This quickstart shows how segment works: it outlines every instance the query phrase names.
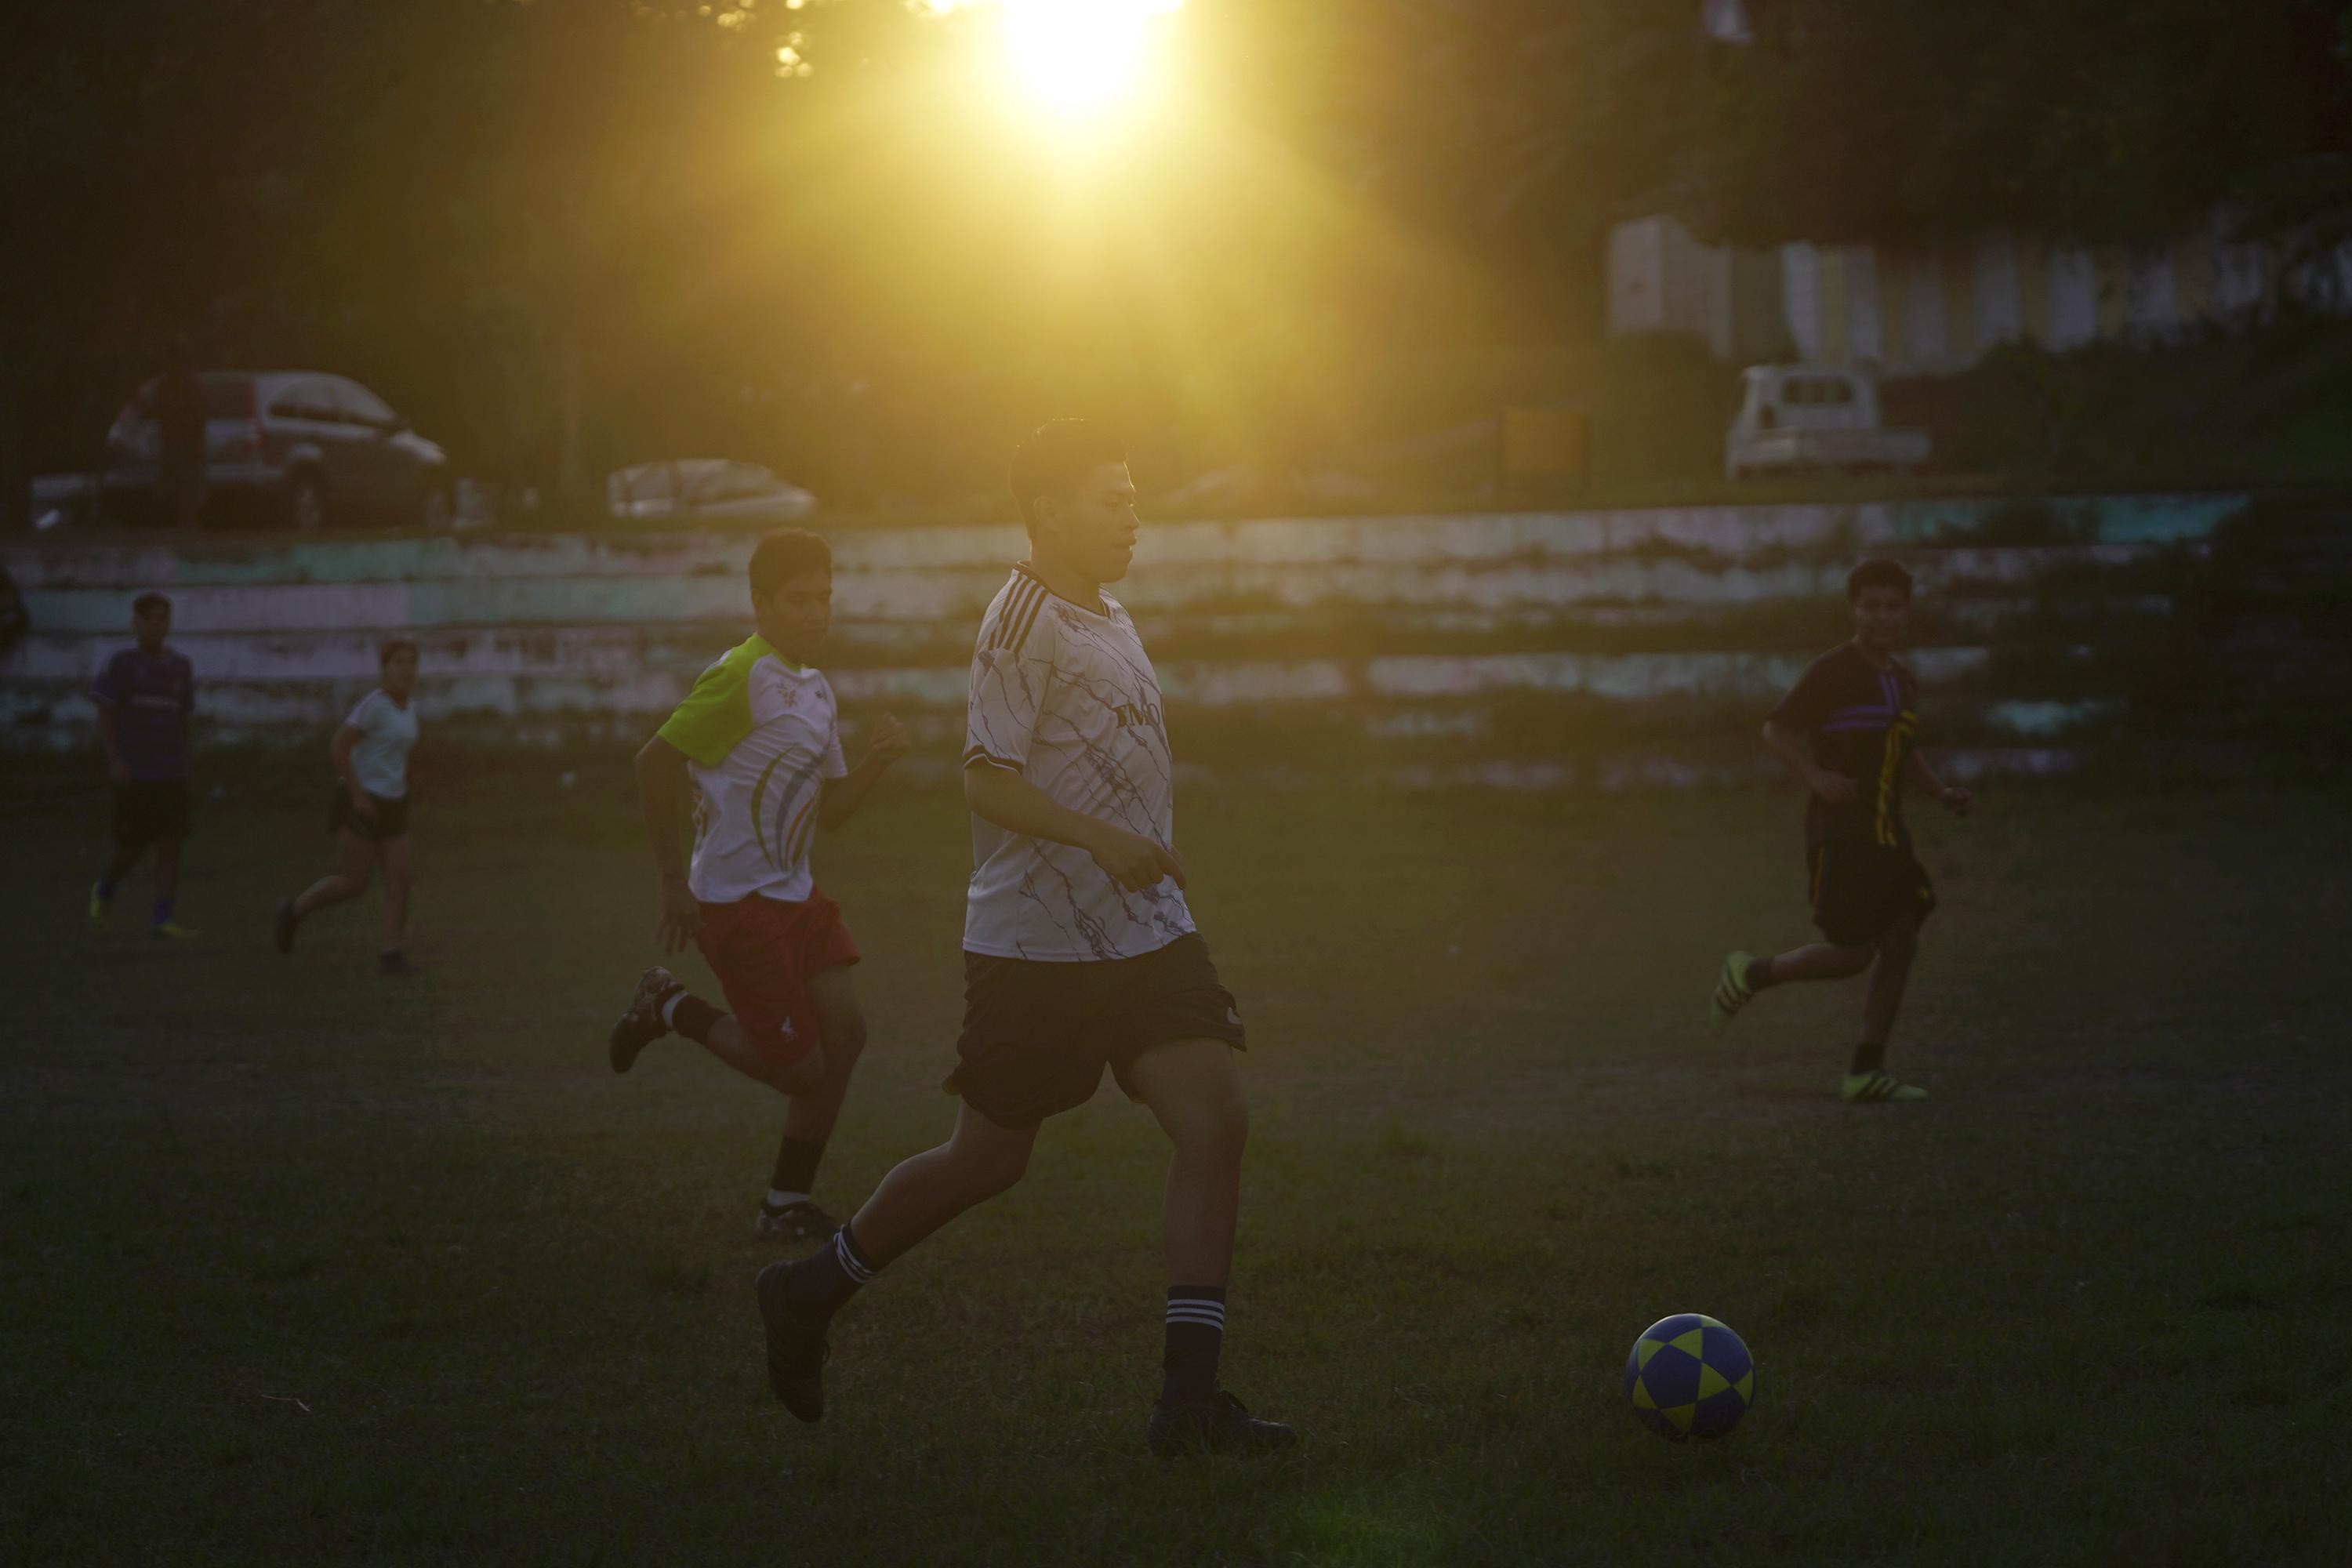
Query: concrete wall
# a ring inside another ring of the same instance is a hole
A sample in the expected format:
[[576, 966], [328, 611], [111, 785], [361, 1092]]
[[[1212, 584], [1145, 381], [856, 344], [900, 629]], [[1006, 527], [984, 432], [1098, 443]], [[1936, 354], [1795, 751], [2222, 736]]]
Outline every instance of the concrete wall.
[[[1990, 688], [1988, 645], [2058, 568], [2075, 583], [2114, 576], [2116, 602], [2161, 615], [2167, 604], [2126, 592], [2136, 563], [2200, 542], [2239, 502], [2233, 498], [2154, 496], [2100, 501], [2059, 546], [1976, 543], [1995, 506], [1970, 501], [1182, 523], [1147, 527], [1130, 580], [1115, 587], [1153, 647], [1186, 750], [1241, 758], [1289, 747], [1297, 762], [1376, 759], [1402, 778], [1460, 764], [1552, 783], [1609, 752], [1621, 774], [1735, 721], [1743, 752], [1753, 720], [1811, 655], [1843, 635], [1842, 578], [1862, 552], [1898, 552], [1920, 576], [1933, 645], [1916, 656], [1951, 732], [1989, 754], [2012, 742], [2043, 751], [2114, 718], [2096, 694]], [[376, 641], [396, 632], [421, 643], [420, 709], [427, 728], [473, 744], [618, 744], [643, 732], [682, 695], [699, 668], [747, 632], [746, 537], [685, 535], [264, 542], [178, 548], [97, 538], [0, 550], [33, 615], [35, 632], [0, 665], [0, 748], [65, 751], [90, 744], [89, 674], [126, 637], [131, 597], [151, 587], [173, 595], [177, 645], [195, 664], [206, 731], [218, 741], [319, 744], [373, 679]], [[888, 708], [951, 756], [973, 627], [1024, 543], [1015, 528], [908, 528], [846, 532], [836, 538], [836, 630], [827, 666], [854, 724]]]

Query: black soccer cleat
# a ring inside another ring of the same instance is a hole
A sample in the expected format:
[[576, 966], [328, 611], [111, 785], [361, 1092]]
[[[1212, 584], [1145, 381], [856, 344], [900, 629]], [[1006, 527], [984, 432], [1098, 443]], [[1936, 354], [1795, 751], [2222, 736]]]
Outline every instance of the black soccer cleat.
[[787, 1277], [795, 1264], [781, 1261], [765, 1266], [755, 1280], [755, 1297], [763, 1325], [769, 1384], [775, 1397], [802, 1421], [814, 1423], [824, 1413], [823, 1368], [829, 1355], [825, 1324], [809, 1320], [793, 1310], [786, 1297]]
[[291, 953], [301, 919], [295, 912], [293, 900], [288, 900], [280, 902], [277, 909], [274, 931], [274, 943], [279, 953]]
[[812, 1201], [803, 1200], [777, 1209], [763, 1202], [755, 1219], [755, 1237], [797, 1246], [829, 1240], [842, 1224]]
[[661, 1016], [660, 1006], [664, 998], [679, 984], [666, 968], [656, 965], [643, 972], [627, 1008], [608, 1034], [608, 1058], [613, 1072], [627, 1074], [643, 1047], [669, 1032]]
[[1155, 1404], [1148, 1424], [1147, 1439], [1150, 1451], [1161, 1459], [1198, 1453], [1265, 1454], [1293, 1447], [1298, 1441], [1297, 1431], [1287, 1425], [1253, 1417], [1234, 1394], [1220, 1390], [1205, 1398], [1174, 1405]]

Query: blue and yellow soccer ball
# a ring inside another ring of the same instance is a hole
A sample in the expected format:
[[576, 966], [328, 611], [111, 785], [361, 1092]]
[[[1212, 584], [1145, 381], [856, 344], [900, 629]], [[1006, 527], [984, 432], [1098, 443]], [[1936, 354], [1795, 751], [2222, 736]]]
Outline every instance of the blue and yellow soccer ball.
[[1675, 1443], [1717, 1441], [1731, 1433], [1754, 1399], [1755, 1375], [1752, 1358], [1741, 1339], [1723, 1322], [1701, 1313], [1679, 1313], [1658, 1321], [1642, 1333], [1629, 1356], [1625, 1374], [1626, 1395], [1639, 1419], [1663, 1436]]

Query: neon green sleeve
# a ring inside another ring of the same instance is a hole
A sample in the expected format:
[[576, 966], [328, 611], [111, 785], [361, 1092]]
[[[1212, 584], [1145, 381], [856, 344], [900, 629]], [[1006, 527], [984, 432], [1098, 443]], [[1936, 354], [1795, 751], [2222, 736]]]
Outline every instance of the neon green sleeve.
[[748, 645], [738, 647], [701, 673], [688, 697], [656, 731], [658, 737], [703, 766], [716, 766], [751, 730], [749, 676], [760, 655]]

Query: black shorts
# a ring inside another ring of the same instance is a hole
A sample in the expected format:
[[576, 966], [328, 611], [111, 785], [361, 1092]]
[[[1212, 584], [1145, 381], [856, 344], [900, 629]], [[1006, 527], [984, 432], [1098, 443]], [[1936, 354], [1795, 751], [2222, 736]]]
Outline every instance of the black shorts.
[[118, 849], [140, 849], [159, 842], [176, 842], [189, 837], [191, 823], [191, 791], [186, 780], [137, 780], [114, 787], [112, 794], [112, 835]]
[[368, 794], [376, 812], [373, 821], [352, 808], [348, 791], [339, 786], [333, 794], [329, 818], [331, 833], [347, 828], [370, 843], [380, 844], [406, 835], [408, 805], [405, 797], [391, 799]]
[[1932, 883], [1906, 841], [1893, 846], [1832, 840], [1811, 847], [1808, 867], [1814, 922], [1832, 944], [1849, 947], [1874, 946], [1888, 931], [1905, 920], [1922, 924], [1937, 907]]
[[1149, 954], [1112, 961], [1054, 963], [965, 953], [966, 1006], [957, 1067], [944, 1086], [1000, 1127], [1024, 1130], [1092, 1098], [1107, 1064], [1130, 1099], [1135, 1093], [1128, 1070], [1146, 1049], [1170, 1040], [1208, 1037], [1244, 1049], [1245, 1033], [1234, 999], [1221, 983], [1202, 937], [1192, 932]]

